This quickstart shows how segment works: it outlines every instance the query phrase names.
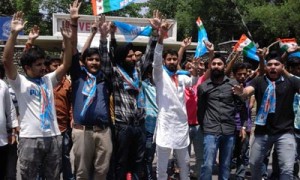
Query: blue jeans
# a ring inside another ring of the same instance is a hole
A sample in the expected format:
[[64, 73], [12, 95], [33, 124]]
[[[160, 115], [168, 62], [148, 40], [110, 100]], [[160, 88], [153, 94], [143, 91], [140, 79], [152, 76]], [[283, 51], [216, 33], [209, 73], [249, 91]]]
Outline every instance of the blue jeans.
[[262, 170], [261, 172], [262, 163], [268, 152], [274, 144], [274, 147], [277, 153], [280, 172], [279, 179], [284, 180], [293, 180], [293, 171], [295, 159], [296, 149], [296, 145], [295, 138], [293, 134], [285, 133], [287, 134], [269, 135], [254, 135], [254, 139], [253, 143], [251, 147], [250, 158], [250, 166], [252, 178], [253, 180], [262, 179]]
[[193, 145], [194, 150], [196, 159], [196, 170], [199, 174], [198, 175], [199, 177], [201, 170], [201, 165], [202, 165], [204, 160], [203, 159], [203, 133], [201, 127], [200, 129], [200, 125], [195, 125], [197, 126], [189, 126], [189, 130], [190, 144], [188, 148], [190, 157], [191, 155], [191, 146]]
[[234, 134], [230, 135], [218, 135], [204, 134], [204, 163], [202, 166], [201, 171], [201, 175], [200, 179], [203, 180], [211, 180], [212, 178], [213, 165], [215, 161], [217, 151], [218, 151], [219, 148], [219, 161], [220, 165], [219, 170], [219, 180], [228, 180], [230, 176], [230, 166], [232, 154], [233, 149], [235, 141], [235, 136]]
[[72, 142], [71, 134], [72, 130], [70, 129], [68, 129], [62, 133], [62, 169], [63, 179], [66, 180], [75, 180], [75, 178], [72, 172], [71, 164], [70, 159], [70, 153], [72, 146], [73, 143]]

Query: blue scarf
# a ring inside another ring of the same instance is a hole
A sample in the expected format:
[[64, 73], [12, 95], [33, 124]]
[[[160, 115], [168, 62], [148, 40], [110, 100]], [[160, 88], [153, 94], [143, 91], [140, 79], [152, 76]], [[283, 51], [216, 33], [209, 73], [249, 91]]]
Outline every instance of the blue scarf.
[[175, 72], [170, 71], [166, 66], [163, 66], [163, 68], [171, 78], [172, 76], [177, 75], [185, 75], [190, 76], [190, 72], [185, 70], [178, 70]]
[[41, 108], [41, 112], [40, 116], [41, 122], [40, 126], [42, 130], [47, 131], [45, 130], [50, 130], [51, 123], [50, 122], [54, 120], [52, 112], [52, 108], [51, 103], [50, 93], [49, 89], [47, 85], [43, 80], [42, 78], [33, 78], [27, 77], [28, 80], [38, 85], [40, 92]]
[[83, 108], [80, 114], [81, 117], [84, 117], [86, 112], [88, 108], [92, 103], [96, 94], [96, 76], [92, 75], [94, 74], [89, 73], [85, 67], [81, 67], [83, 71], [84, 70], [86, 72], [87, 76], [82, 90], [82, 94], [88, 97], [85, 100]]
[[126, 91], [132, 89], [138, 91], [139, 93], [137, 97], [137, 106], [140, 108], [144, 108], [145, 106], [145, 96], [142, 90], [141, 89], [140, 85], [140, 81], [137, 70], [134, 68], [133, 74], [133, 78], [130, 77], [127, 73], [121, 66], [117, 65], [117, 67], [116, 67], [118, 71], [124, 80], [123, 85]]
[[275, 90], [276, 86], [276, 82], [279, 82], [284, 80], [282, 76], [277, 80], [275, 82], [270, 81], [265, 75], [265, 79], [266, 79], [268, 83], [268, 87], [266, 89], [264, 93], [262, 102], [257, 114], [255, 124], [260, 125], [265, 125], [266, 123], [267, 117], [269, 113], [275, 113], [276, 103], [276, 92]]

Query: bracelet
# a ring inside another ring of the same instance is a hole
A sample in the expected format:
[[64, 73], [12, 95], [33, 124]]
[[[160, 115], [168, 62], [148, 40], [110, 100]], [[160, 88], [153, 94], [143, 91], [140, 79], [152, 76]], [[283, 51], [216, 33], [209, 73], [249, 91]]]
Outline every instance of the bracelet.
[[79, 26], [76, 24], [71, 24], [72, 27], [77, 28]]

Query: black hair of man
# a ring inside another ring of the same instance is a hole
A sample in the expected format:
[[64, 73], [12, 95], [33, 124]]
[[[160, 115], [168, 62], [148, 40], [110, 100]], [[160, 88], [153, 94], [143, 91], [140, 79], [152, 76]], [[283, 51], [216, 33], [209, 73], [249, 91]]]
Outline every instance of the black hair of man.
[[242, 62], [246, 65], [246, 69], [252, 69], [253, 68], [252, 64], [251, 64], [248, 62]]
[[82, 57], [82, 61], [85, 65], [85, 59], [88, 57], [92, 56], [92, 55], [96, 54], [100, 55], [99, 52], [98, 48], [88, 48], [83, 52]]
[[53, 57], [47, 56], [45, 59], [44, 65], [47, 67], [49, 67], [51, 64], [52, 63], [56, 61], [61, 61], [59, 62], [63, 61], [58, 57]]
[[232, 71], [234, 75], [240, 70], [243, 69], [247, 69], [247, 68], [246, 64], [241, 62], [238, 62], [234, 64], [232, 68]]
[[45, 53], [43, 49], [42, 49], [38, 46], [34, 46], [32, 47], [26, 51], [24, 52], [23, 53], [20, 59], [20, 63], [22, 67], [24, 70], [25, 72], [25, 67], [26, 65], [31, 67], [33, 63], [34, 63], [38, 60], [43, 59], [45, 59]]
[[168, 49], [164, 51], [163, 54], [163, 59], [165, 59], [168, 54], [169, 54], [173, 56], [174, 55], [178, 57], [178, 52], [176, 50], [172, 49]]
[[270, 60], [276, 60], [282, 63], [282, 61], [281, 54], [277, 51], [272, 51], [265, 57], [267, 58], [265, 58], [267, 62]]

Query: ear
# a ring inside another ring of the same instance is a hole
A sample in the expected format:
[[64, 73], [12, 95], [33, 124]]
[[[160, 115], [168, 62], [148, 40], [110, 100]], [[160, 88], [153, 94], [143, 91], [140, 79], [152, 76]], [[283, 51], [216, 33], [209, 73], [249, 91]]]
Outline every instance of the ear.
[[25, 65], [24, 68], [25, 72], [26, 72], [32, 68], [28, 65]]

